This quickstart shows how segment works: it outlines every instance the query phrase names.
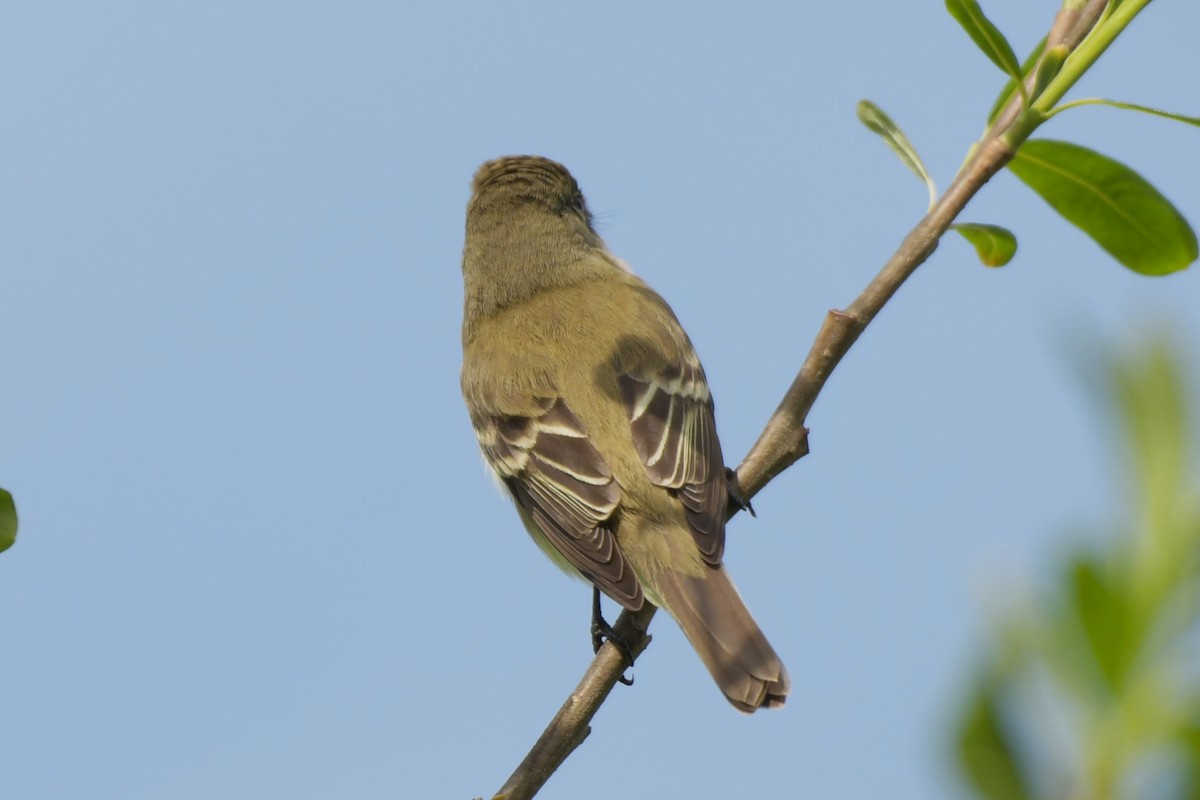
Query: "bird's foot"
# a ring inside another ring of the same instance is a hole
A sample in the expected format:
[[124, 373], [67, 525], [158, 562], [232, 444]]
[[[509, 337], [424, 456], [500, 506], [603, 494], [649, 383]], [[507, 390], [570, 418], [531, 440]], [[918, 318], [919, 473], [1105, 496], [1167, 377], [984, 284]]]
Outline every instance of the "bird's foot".
[[[631, 668], [634, 664], [634, 657], [632, 651], [624, 637], [619, 634], [602, 616], [599, 589], [593, 586], [593, 602], [591, 628], [592, 644], [594, 653], [598, 652], [605, 640], [609, 642], [622, 654]], [[634, 678], [622, 675], [617, 679], [621, 683], [628, 686], [634, 685]]]
[[753, 517], [757, 516], [749, 500], [742, 494], [735, 470], [726, 467], [725, 472], [731, 506], [732, 504], [736, 510], [746, 510]]

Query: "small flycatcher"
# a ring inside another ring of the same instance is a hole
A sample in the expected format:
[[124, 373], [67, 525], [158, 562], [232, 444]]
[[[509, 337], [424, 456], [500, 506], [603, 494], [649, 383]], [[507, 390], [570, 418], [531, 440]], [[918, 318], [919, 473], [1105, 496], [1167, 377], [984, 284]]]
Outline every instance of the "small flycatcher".
[[729, 701], [742, 712], [783, 705], [791, 685], [785, 668], [746, 608], [722, 564], [729, 489], [705, 373], [689, 339], [667, 303], [609, 252], [594, 227], [578, 183], [561, 164], [537, 156], [512, 156], [485, 163], [475, 175], [467, 213], [463, 266], [465, 289], [462, 390], [484, 458], [510, 492], [526, 528], [543, 551], [564, 570], [586, 579], [628, 610], [638, 610], [647, 600], [671, 613]]

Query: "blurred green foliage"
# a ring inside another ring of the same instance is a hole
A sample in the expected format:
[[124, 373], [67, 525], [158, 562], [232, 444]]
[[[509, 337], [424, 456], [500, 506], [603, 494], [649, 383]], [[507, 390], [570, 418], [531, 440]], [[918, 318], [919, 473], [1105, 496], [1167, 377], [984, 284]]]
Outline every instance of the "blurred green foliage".
[[1163, 340], [1131, 356], [1110, 358], [1105, 366], [1106, 381], [1123, 437], [1129, 508], [1113, 516], [1116, 534], [1101, 545], [1076, 551], [1060, 569], [1054, 590], [1038, 598], [1028, 598], [997, 625], [988, 657], [983, 662], [957, 720], [956, 742], [958, 762], [976, 795], [993, 800], [1064, 798], [1083, 800], [1200, 798], [1200, 589], [1200, 484], [1194, 471], [1191, 403], [1177, 356]]
[[15, 541], [17, 529], [17, 518], [15, 506], [11, 494], [0, 487], [0, 553], [9, 548]]

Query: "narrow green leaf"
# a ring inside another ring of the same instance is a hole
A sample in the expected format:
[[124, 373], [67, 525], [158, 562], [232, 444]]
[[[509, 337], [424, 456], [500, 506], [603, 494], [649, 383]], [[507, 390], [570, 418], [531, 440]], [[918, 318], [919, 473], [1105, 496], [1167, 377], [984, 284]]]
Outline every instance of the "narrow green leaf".
[[861, 100], [857, 106], [856, 112], [859, 119], [866, 127], [883, 138], [887, 144], [906, 166], [924, 182], [929, 193], [930, 207], [936, 202], [937, 192], [936, 187], [912, 143], [890, 117], [877, 106], [869, 100]]
[[[993, 123], [1001, 111], [1017, 92], [1017, 79], [1010, 79], [1001, 91], [988, 115], [987, 121], [989, 126]], [[1021, 65], [1020, 72], [1022, 76], [1027, 75], [1044, 51], [1047, 39], [1043, 37], [1039, 43]]]
[[1070, 51], [1065, 45], [1057, 45], [1049, 50], [1038, 64], [1034, 82], [1030, 96], [1031, 101], [1037, 99], [1061, 70]]
[[1050, 117], [1067, 109], [1088, 105], [1100, 105], [1143, 113], [1177, 121], [1194, 126], [1200, 127], [1200, 117], [1189, 116], [1142, 105], [1100, 98], [1085, 98], [1063, 104], [1055, 108], [1050, 113]]
[[1014, 741], [1004, 722], [1001, 710], [1001, 684], [993, 677], [981, 681], [974, 690], [958, 726], [957, 745], [960, 767], [969, 778], [978, 794], [990, 800], [1025, 800], [1032, 797], [1021, 769]]
[[957, 223], [951, 226], [973, 245], [982, 264], [988, 267], [998, 267], [1006, 265], [1014, 257], [1017, 247], [1016, 236], [1003, 227], [988, 224], [970, 223]]
[[1004, 72], [1016, 81], [1020, 81], [1021, 71], [1015, 53], [1006, 38], [987, 18], [976, 0], [946, 0], [947, 10], [963, 28], [983, 53]]
[[17, 516], [14, 502], [10, 492], [0, 488], [0, 553], [9, 548], [15, 541], [17, 530]]
[[1124, 266], [1144, 275], [1164, 275], [1183, 269], [1196, 260], [1199, 253], [1196, 235], [1179, 211], [1147, 181], [1125, 165], [1081, 146], [1058, 141], [1038, 139], [1024, 142], [1008, 166], [1015, 175], [1035, 191], [1065, 218], [1085, 232]]
[[1191, 510], [1193, 443], [1192, 401], [1178, 355], [1167, 340], [1162, 339], [1142, 347], [1138, 358], [1114, 359], [1111, 368], [1111, 388], [1123, 421], [1122, 426], [1126, 442], [1126, 468], [1146, 535], [1136, 540], [1143, 563], [1160, 562], [1156, 569], [1136, 571], [1138, 608], [1143, 616], [1156, 613], [1156, 599], [1173, 593], [1193, 558], [1200, 530]]
[[1190, 719], [1180, 720], [1173, 737], [1180, 747], [1185, 758], [1184, 768], [1186, 773], [1187, 785], [1184, 792], [1181, 796], [1191, 798], [1200, 797], [1200, 720], [1194, 717]]
[[1095, 559], [1081, 554], [1073, 562], [1070, 569], [1069, 582], [1073, 608], [1091, 652], [1091, 656], [1104, 679], [1106, 686], [1114, 695], [1119, 693], [1124, 684], [1130, 657], [1137, 654], [1129, 652], [1127, 632], [1129, 619], [1127, 603], [1112, 579]]

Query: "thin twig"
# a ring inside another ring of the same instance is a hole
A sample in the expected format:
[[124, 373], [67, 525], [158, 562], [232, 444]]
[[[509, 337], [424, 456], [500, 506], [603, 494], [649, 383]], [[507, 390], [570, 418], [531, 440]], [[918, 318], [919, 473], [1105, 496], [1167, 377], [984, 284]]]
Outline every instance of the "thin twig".
[[[829, 310], [811, 348], [787, 393], [737, 470], [736, 477], [743, 499], [749, 500], [771, 480], [809, 452], [805, 419], [830, 375], [867, 326], [910, 275], [934, 252], [940, 239], [975, 194], [1015, 155], [1000, 136], [1020, 115], [1022, 99], [1017, 95], [998, 117], [941, 198], [908, 235], [872, 281], [845, 310]], [[530, 751], [492, 800], [526, 800], [533, 797], [576, 747], [590, 734], [590, 721], [623, 673], [625, 661], [615, 646], [605, 642], [573, 692]], [[1106, 0], [1091, 0], [1078, 9], [1059, 11], [1047, 42], [1074, 50], [1092, 28], [1106, 7]], [[656, 610], [649, 602], [638, 613], [622, 612], [615, 625], [636, 657], [649, 645], [648, 625]]]
[[[578, 685], [567, 699], [530, 752], [495, 796], [493, 800], [516, 800], [533, 797], [549, 777], [590, 734], [590, 721], [613, 688], [625, 669], [624, 658], [616, 647], [606, 643], [599, 651]], [[627, 642], [635, 659], [645, 649], [651, 639], [646, 629], [656, 610], [652, 604], [646, 602], [640, 612], [622, 613], [614, 627]]]

